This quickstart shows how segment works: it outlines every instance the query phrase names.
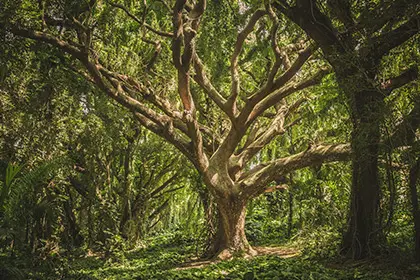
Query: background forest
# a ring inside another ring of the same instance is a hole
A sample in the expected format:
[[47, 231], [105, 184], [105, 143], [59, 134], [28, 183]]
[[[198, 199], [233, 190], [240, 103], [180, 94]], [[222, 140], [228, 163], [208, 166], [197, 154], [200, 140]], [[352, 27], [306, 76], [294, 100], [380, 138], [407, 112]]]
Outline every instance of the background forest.
[[273, 1], [233, 0], [1, 0], [0, 10], [0, 279], [420, 279], [420, 213], [418, 202], [420, 167], [420, 99], [418, 70], [420, 58], [420, 3], [416, 0], [279, 0]]

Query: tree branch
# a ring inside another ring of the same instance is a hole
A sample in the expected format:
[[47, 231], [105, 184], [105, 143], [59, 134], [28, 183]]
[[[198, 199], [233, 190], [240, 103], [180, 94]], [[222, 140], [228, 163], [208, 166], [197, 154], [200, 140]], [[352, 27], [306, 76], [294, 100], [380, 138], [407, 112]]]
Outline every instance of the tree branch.
[[173, 34], [169, 32], [161, 31], [154, 28], [148, 24], [143, 20], [140, 19], [129, 11], [126, 7], [120, 4], [109, 2], [110, 5], [114, 7], [118, 8], [124, 11], [126, 14], [128, 16], [138, 23], [140, 26], [141, 27], [143, 26], [150, 31], [160, 36], [171, 38], [173, 37]]
[[407, 116], [405, 116], [403, 120], [397, 125], [395, 130], [393, 134], [385, 141], [385, 145], [390, 148], [395, 148], [407, 145], [411, 145], [415, 141], [416, 137], [416, 132], [420, 125], [420, 102], [416, 101], [413, 108]]
[[282, 75], [274, 80], [271, 84], [267, 84], [251, 96], [249, 99], [250, 106], [253, 106], [270, 94], [274, 91], [278, 89], [283, 86], [292, 79], [317, 48], [315, 45], [310, 45], [303, 50], [299, 52], [298, 57], [287, 71]]
[[201, 87], [207, 94], [216, 104], [219, 108], [229, 116], [229, 111], [226, 106], [225, 103], [226, 103], [226, 99], [218, 92], [212, 84], [209, 78], [208, 78], [204, 69], [204, 66], [201, 61], [197, 53], [195, 52], [194, 51], [193, 58], [193, 65], [195, 70], [195, 74], [193, 77], [194, 81], [201, 86]]
[[298, 123], [299, 119], [291, 122], [285, 126], [286, 118], [298, 109], [300, 105], [306, 101], [306, 98], [299, 98], [296, 102], [289, 106], [284, 103], [277, 111], [276, 115], [273, 118], [269, 125], [262, 133], [258, 135], [253, 137], [253, 141], [244, 147], [240, 154], [231, 158], [231, 168], [238, 168], [242, 169], [252, 158], [276, 137], [285, 133], [287, 128], [292, 126]]
[[159, 41], [154, 41], [144, 38], [142, 38], [143, 41], [154, 46], [155, 47], [155, 51], [152, 57], [146, 67], [146, 71], [150, 71], [149, 72], [152, 70], [155, 63], [162, 49], [161, 42]]
[[311, 77], [303, 81], [287, 86], [276, 91], [269, 95], [255, 106], [253, 110], [248, 114], [248, 118], [245, 122], [247, 125], [251, 123], [265, 111], [272, 106], [276, 104], [284, 98], [298, 91], [320, 83], [325, 76], [331, 72], [331, 68], [325, 68], [320, 70]]
[[265, 8], [271, 20], [273, 25], [271, 29], [270, 35], [271, 39], [271, 47], [273, 52], [275, 56], [275, 62], [268, 75], [267, 80], [265, 87], [269, 88], [273, 85], [273, 81], [278, 71], [278, 70], [282, 64], [287, 64], [286, 61], [288, 59], [287, 55], [282, 55], [282, 53], [279, 48], [277, 42], [277, 33], [279, 26], [278, 19], [276, 15], [273, 11], [269, 2], [270, 1], [266, 1], [265, 6]]
[[405, 15], [410, 14], [411, 11], [415, 11], [419, 6], [419, 2], [416, 0], [406, 0], [392, 1], [382, 1], [378, 2], [378, 6], [373, 9], [365, 9], [358, 18], [358, 22], [356, 26], [356, 29], [360, 30], [364, 29], [367, 33], [369, 35], [374, 33], [388, 24], [394, 24], [396, 20], [400, 20]]
[[144, 127], [165, 139], [174, 146], [192, 162], [197, 169], [201, 168], [200, 167], [195, 159], [194, 155], [190, 153], [191, 148], [190, 144], [184, 140], [172, 130], [168, 129], [161, 125], [155, 123], [146, 117], [139, 113], [134, 113], [136, 118]]
[[343, 23], [347, 30], [353, 27], [355, 23], [352, 17], [351, 10], [351, 4], [349, 1], [345, 0], [328, 0], [327, 3], [329, 7], [334, 15], [339, 21]]
[[[111, 72], [99, 64], [89, 61], [88, 54], [84, 53], [75, 47], [66, 42], [46, 33], [19, 28], [14, 27], [10, 30], [16, 35], [51, 44], [70, 54], [81, 62], [86, 68], [96, 86], [97, 86], [110, 97], [125, 107], [133, 112], [137, 120], [147, 128], [156, 134], [161, 136], [171, 143], [190, 159], [190, 161], [198, 167], [198, 163], [189, 151], [192, 147], [176, 133], [173, 128], [174, 123], [182, 131], [186, 132], [186, 129], [181, 126], [179, 121], [175, 123], [173, 118], [159, 114], [144, 105], [137, 100], [131, 97], [124, 92], [126, 87], [120, 83], [121, 80], [125, 81], [136, 89], [140, 93], [142, 93], [141, 86], [133, 80], [123, 75], [116, 74]], [[169, 109], [169, 105], [164, 102], [158, 102], [159, 98], [156, 97], [151, 99], [155, 105], [160, 105], [160, 108], [168, 114], [173, 116], [174, 112]], [[102, 74], [114, 88], [113, 90], [103, 79]], [[193, 138], [198, 136], [193, 134]]]
[[79, 59], [84, 59], [88, 55], [83, 52], [75, 46], [74, 47], [75, 43], [71, 43], [57, 38], [47, 33], [15, 27], [12, 27], [11, 30], [12, 33], [19, 36], [47, 43], [57, 47]]
[[179, 174], [177, 173], [174, 174], [158, 187], [154, 189], [154, 190], [150, 192], [149, 196], [153, 198], [160, 192], [170, 185], [174, 180], [178, 178]]
[[251, 17], [244, 29], [238, 34], [233, 53], [231, 59], [231, 68], [230, 66], [232, 84], [231, 89], [231, 94], [228, 100], [227, 105], [232, 113], [232, 115], [236, 115], [236, 100], [239, 93], [240, 87], [240, 81], [238, 67], [238, 58], [243, 46], [244, 42], [247, 37], [253, 30], [258, 20], [262, 17], [268, 13], [264, 10], [257, 10]]
[[405, 71], [401, 74], [398, 76], [391, 78], [387, 79], [387, 80], [380, 84], [380, 89], [384, 91], [388, 95], [394, 90], [407, 84], [417, 79], [418, 77], [418, 70], [417, 66], [415, 66]]
[[319, 10], [316, 4], [316, 1], [310, 0], [296, 0], [296, 6], [291, 7], [284, 1], [275, 1], [273, 5], [277, 10], [284, 14], [297, 24], [316, 42], [320, 45], [322, 49], [330, 49], [335, 46], [337, 50], [341, 50], [341, 45], [337, 37], [338, 31], [333, 26], [329, 18]]
[[[193, 143], [194, 154], [199, 166], [199, 170], [205, 170], [208, 165], [208, 160], [203, 148], [203, 141], [199, 125], [196, 118], [196, 111], [194, 102], [190, 90], [190, 79], [189, 70], [193, 55], [195, 51], [194, 39], [197, 31], [202, 14], [206, 6], [206, 1], [204, 0], [199, 1], [191, 10], [186, 23], [184, 23], [182, 11], [183, 11], [187, 1], [185, 0], [177, 0], [173, 10], [173, 19], [174, 35], [172, 41], [172, 54], [174, 64], [177, 70], [178, 80], [178, 92], [184, 108], [184, 116], [190, 137]], [[182, 44], [184, 46], [184, 50], [181, 55]]]
[[310, 166], [318, 165], [327, 162], [349, 160], [351, 152], [350, 144], [335, 144], [333, 145], [319, 145], [311, 148], [303, 152], [283, 158], [278, 159], [271, 162], [261, 164], [256, 166], [249, 171], [243, 174], [239, 179], [237, 183], [249, 196], [254, 196], [263, 192], [268, 184], [273, 181], [290, 172]]
[[362, 53], [366, 53], [366, 57], [373, 55], [376, 59], [380, 59], [387, 54], [391, 50], [396, 47], [402, 44], [420, 31], [420, 15], [417, 15], [409, 20], [405, 23], [391, 31], [382, 35], [380, 35], [372, 39], [372, 43], [359, 51]]

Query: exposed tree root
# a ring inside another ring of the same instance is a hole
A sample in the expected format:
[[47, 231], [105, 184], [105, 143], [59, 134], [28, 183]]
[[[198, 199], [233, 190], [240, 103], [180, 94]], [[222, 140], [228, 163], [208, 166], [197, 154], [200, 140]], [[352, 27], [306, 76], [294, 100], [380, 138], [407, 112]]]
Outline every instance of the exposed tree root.
[[258, 253], [256, 250], [249, 246], [246, 250], [238, 252], [232, 251], [228, 249], [225, 249], [223, 250], [214, 257], [214, 259], [223, 260], [227, 260], [231, 259], [236, 256], [246, 258], [246, 259], [251, 258], [257, 255]]
[[[300, 251], [297, 249], [286, 247], [250, 247], [249, 251], [240, 255], [244, 258], [249, 259], [256, 256], [270, 255], [274, 255], [278, 256], [282, 258], [289, 258], [297, 256], [300, 254]], [[221, 252], [214, 258], [210, 260], [192, 260], [189, 262], [183, 264], [179, 267], [176, 268], [176, 270], [182, 270], [194, 268], [201, 268], [205, 267], [209, 265], [216, 264], [222, 261], [234, 259], [233, 258], [238, 255], [231, 253], [227, 248]]]
[[301, 253], [298, 249], [287, 247], [255, 247], [253, 248], [257, 251], [257, 255], [276, 255], [283, 258], [289, 258], [297, 256]]

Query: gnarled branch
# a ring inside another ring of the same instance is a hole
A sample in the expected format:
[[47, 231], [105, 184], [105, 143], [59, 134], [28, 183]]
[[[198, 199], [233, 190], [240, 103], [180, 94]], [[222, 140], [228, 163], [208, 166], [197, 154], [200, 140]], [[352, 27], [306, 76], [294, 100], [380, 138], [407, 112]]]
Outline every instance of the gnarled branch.
[[351, 152], [350, 144], [334, 144], [332, 145], [320, 145], [312, 147], [305, 151], [297, 154], [275, 160], [271, 162], [261, 164], [256, 166], [249, 171], [243, 174], [239, 179], [237, 183], [249, 196], [254, 196], [264, 192], [266, 186], [272, 181], [292, 171], [315, 165], [321, 164], [325, 162], [349, 160]]
[[238, 58], [241, 51], [246, 38], [251, 33], [255, 26], [258, 20], [262, 17], [268, 13], [264, 10], [257, 10], [251, 17], [244, 29], [238, 34], [233, 53], [231, 59], [231, 65], [230, 67], [232, 84], [231, 89], [231, 94], [228, 100], [227, 106], [229, 107], [233, 115], [236, 115], [236, 100], [239, 93], [240, 87], [240, 81], [238, 67]]

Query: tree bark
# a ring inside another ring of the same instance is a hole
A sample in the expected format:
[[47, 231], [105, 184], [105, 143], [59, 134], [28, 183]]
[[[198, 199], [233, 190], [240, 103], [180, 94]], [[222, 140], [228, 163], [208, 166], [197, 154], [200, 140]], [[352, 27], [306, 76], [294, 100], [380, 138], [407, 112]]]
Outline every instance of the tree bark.
[[217, 199], [218, 218], [219, 223], [215, 237], [213, 250], [215, 258], [224, 259], [228, 259], [234, 256], [251, 256], [256, 255], [256, 251], [249, 244], [245, 234], [245, 227], [246, 205], [249, 200], [241, 198], [231, 194], [229, 194], [221, 198]]
[[352, 110], [353, 131], [352, 138], [352, 161], [353, 167], [350, 211], [348, 229], [344, 236], [342, 247], [342, 251], [345, 255], [350, 256], [354, 259], [361, 259], [372, 255], [380, 243], [381, 229], [378, 220], [378, 216], [380, 193], [380, 187], [378, 171], [378, 159], [380, 136], [380, 125], [382, 118], [381, 106], [383, 102], [378, 92], [373, 90], [369, 91], [356, 92], [350, 95]]
[[[353, 170], [351, 203], [348, 228], [343, 241], [342, 248], [344, 253], [352, 255], [356, 260], [370, 255], [377, 242], [381, 241], [382, 230], [378, 218], [380, 187], [378, 172], [378, 157], [380, 134], [379, 124], [383, 121], [383, 101], [386, 91], [390, 92], [394, 89], [402, 86], [416, 78], [417, 74], [415, 70], [404, 73], [390, 80], [381, 87], [377, 88], [379, 70], [382, 57], [388, 54], [390, 50], [402, 44], [417, 33], [419, 29], [415, 23], [419, 16], [414, 16], [405, 23], [389, 32], [376, 36], [375, 32], [390, 22], [390, 17], [384, 17], [386, 20], [374, 21], [374, 27], [367, 23], [363, 28], [369, 32], [366, 42], [354, 39], [360, 37], [354, 33], [359, 28], [350, 31], [356, 24], [357, 20], [353, 20], [350, 6], [343, 2], [335, 5], [329, 5], [332, 14], [346, 26], [346, 31], [341, 33], [335, 27], [331, 15], [327, 14], [319, 8], [315, 1], [307, 0], [298, 0], [294, 6], [290, 6], [284, 1], [275, 1], [273, 5], [280, 12], [284, 14], [297, 24], [313, 39], [318, 43], [326, 58], [333, 67], [340, 87], [346, 95], [350, 102], [353, 126], [352, 142]], [[384, 6], [377, 10], [385, 11], [390, 15], [397, 11], [392, 5], [388, 7]], [[375, 14], [366, 9], [365, 13], [368, 19]], [[403, 10], [411, 6], [407, 3], [402, 3]], [[358, 48], [365, 43], [368, 47]]]
[[[204, 187], [199, 187], [197, 189], [201, 202], [203, 206], [205, 222], [205, 227], [206, 237], [204, 242], [203, 255], [204, 258], [213, 256], [215, 252], [213, 252], [213, 241], [215, 240], [215, 236], [217, 227], [217, 210], [214, 203], [213, 198], [210, 193], [208, 189]], [[201, 185], [201, 180], [200, 183]]]

